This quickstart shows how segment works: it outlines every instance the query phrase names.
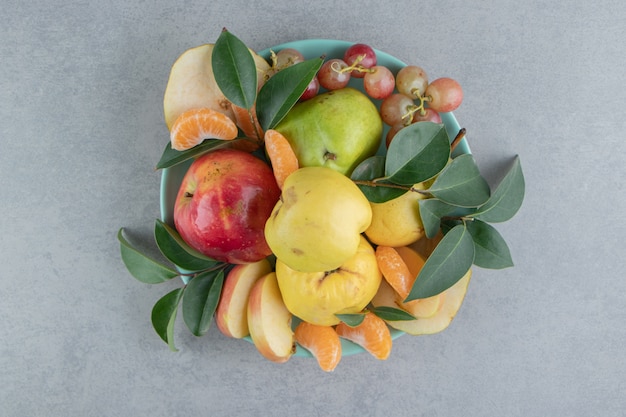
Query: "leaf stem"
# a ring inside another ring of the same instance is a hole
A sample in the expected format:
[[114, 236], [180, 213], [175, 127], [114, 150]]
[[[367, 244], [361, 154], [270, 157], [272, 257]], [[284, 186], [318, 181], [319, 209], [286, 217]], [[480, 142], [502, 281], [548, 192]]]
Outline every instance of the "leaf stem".
[[212, 267], [197, 271], [188, 273], [179, 273], [179, 276], [184, 277], [182, 276], [189, 277], [193, 277], [197, 275], [198, 274], [207, 272], [214, 271], [221, 269], [226, 269], [228, 265], [227, 263], [220, 263]]
[[368, 180], [353, 180], [354, 184], [375, 187], [382, 187], [398, 189], [402, 189], [408, 191], [415, 192], [426, 195], [431, 194], [426, 190], [421, 190], [414, 187], [405, 186], [396, 184], [384, 183], [377, 182], [376, 180], [366, 181]]

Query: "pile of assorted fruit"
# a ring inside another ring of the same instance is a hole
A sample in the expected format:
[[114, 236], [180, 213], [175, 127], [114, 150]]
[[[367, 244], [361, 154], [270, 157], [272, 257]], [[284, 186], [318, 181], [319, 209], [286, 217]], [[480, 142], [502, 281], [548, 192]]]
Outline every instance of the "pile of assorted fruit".
[[186, 50], [173, 65], [164, 96], [164, 115], [171, 136], [156, 168], [186, 167], [170, 219], [157, 219], [154, 240], [167, 261], [155, 260], [130, 243], [122, 227], [118, 233], [122, 258], [132, 276], [152, 285], [182, 276], [182, 285], [159, 299], [152, 310], [152, 323], [159, 336], [175, 351], [173, 333], [178, 310], [192, 334], [203, 336], [214, 323], [225, 336], [250, 339], [266, 359], [285, 363], [296, 351], [310, 353], [324, 371], [333, 371], [342, 357], [342, 340], [354, 343], [380, 360], [389, 357], [394, 333], [420, 335], [438, 333], [447, 327], [461, 306], [474, 266], [498, 269], [513, 265], [507, 244], [491, 223], [507, 221], [517, 213], [524, 197], [524, 181], [518, 157], [493, 192], [480, 173], [471, 153], [452, 154], [464, 137], [464, 129], [449, 137], [441, 117], [459, 107], [464, 96], [459, 83], [449, 77], [429, 80], [424, 70], [412, 64], [395, 70], [379, 63], [376, 50], [365, 44], [350, 44], [340, 56], [323, 56], [307, 59], [294, 47], [272, 51], [266, 59], [253, 51], [229, 31], [223, 30], [215, 43]]

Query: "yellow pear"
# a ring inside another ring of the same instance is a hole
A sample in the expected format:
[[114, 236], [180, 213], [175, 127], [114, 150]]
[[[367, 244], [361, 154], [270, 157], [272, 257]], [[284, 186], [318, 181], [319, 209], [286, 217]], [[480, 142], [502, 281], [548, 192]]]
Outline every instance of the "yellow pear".
[[360, 234], [369, 226], [372, 216], [370, 203], [357, 186], [347, 177], [331, 168], [323, 167], [305, 167], [297, 170], [286, 178], [284, 183], [281, 196], [265, 225], [265, 238], [270, 248], [277, 258], [294, 270], [306, 272], [316, 272], [333, 270], [341, 266], [357, 252], [361, 239]]
[[[425, 235], [425, 232], [419, 210], [419, 201], [428, 197], [421, 193], [413, 191], [408, 191], [397, 198], [381, 203], [370, 203], [372, 208], [372, 221], [365, 233], [372, 243], [379, 245], [396, 247], [409, 245], [417, 241]], [[413, 188], [420, 190], [426, 189], [423, 183], [415, 184]]]

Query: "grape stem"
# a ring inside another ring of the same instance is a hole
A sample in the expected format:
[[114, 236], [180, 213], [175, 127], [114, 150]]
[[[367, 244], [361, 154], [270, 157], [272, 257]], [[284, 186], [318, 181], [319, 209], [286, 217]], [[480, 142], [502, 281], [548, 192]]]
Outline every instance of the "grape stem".
[[419, 111], [421, 116], [424, 116], [426, 113], [425, 103], [426, 103], [432, 100], [431, 96], [421, 95], [419, 89], [415, 89], [411, 91], [419, 102], [419, 105], [406, 106], [406, 113], [402, 116], [402, 120], [404, 120], [404, 123], [407, 127], [411, 122], [414, 114]]
[[334, 62], [330, 65], [334, 72], [341, 73], [356, 71], [369, 73], [373, 73], [377, 70], [369, 68], [366, 68], [358, 64], [367, 56], [365, 55], [359, 55], [352, 64], [352, 65], [341, 68], [338, 62]]

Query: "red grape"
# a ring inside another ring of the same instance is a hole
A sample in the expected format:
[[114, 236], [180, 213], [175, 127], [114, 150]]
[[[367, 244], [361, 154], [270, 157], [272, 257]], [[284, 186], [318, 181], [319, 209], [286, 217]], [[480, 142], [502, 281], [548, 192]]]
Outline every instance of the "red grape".
[[463, 92], [459, 83], [451, 78], [438, 78], [429, 84], [426, 90], [425, 96], [428, 103], [428, 107], [438, 112], [450, 112], [458, 108], [462, 101], [463, 97]]
[[412, 122], [414, 123], [422, 121], [428, 121], [436, 123], [442, 123], [442, 120], [438, 112], [437, 112], [431, 108], [423, 109], [423, 115], [420, 111], [416, 111], [413, 116]]
[[428, 77], [422, 68], [414, 65], [409, 65], [399, 70], [396, 76], [396, 87], [399, 92], [412, 97], [419, 97], [423, 96], [428, 85]]
[[317, 77], [314, 77], [305, 90], [299, 99], [299, 101], [305, 101], [312, 98], [316, 96], [319, 90], [320, 86], [320, 85], [319, 81]]
[[276, 53], [276, 66], [279, 70], [284, 68], [295, 64], [304, 61], [304, 57], [302, 53], [295, 49], [291, 48], [285, 48]]
[[406, 126], [403, 124], [399, 124], [397, 125], [391, 126], [386, 136], [386, 147], [388, 148], [391, 142], [397, 133], [399, 131]]
[[353, 70], [351, 75], [356, 78], [362, 78], [365, 76], [365, 72], [358, 69], [361, 68], [369, 69], [377, 64], [377, 59], [376, 54], [372, 47], [362, 43], [352, 44], [345, 52], [343, 59], [349, 67], [355, 65], [356, 69]]
[[341, 71], [349, 66], [341, 59], [330, 59], [321, 66], [318, 72], [317, 77], [320, 84], [323, 88], [330, 90], [334, 90], [342, 88], [347, 85], [351, 78], [350, 71]]
[[393, 93], [395, 86], [395, 79], [393, 74], [387, 67], [377, 65], [371, 68], [371, 72], [366, 73], [363, 79], [363, 84], [365, 92], [372, 98], [377, 99], [384, 99]]
[[[382, 101], [380, 108], [381, 119], [388, 125], [391, 126], [402, 124], [406, 125], [410, 124], [412, 117], [412, 112], [416, 107], [412, 98], [403, 94], [398, 93], [394, 93]], [[404, 117], [408, 115], [408, 119]]]

